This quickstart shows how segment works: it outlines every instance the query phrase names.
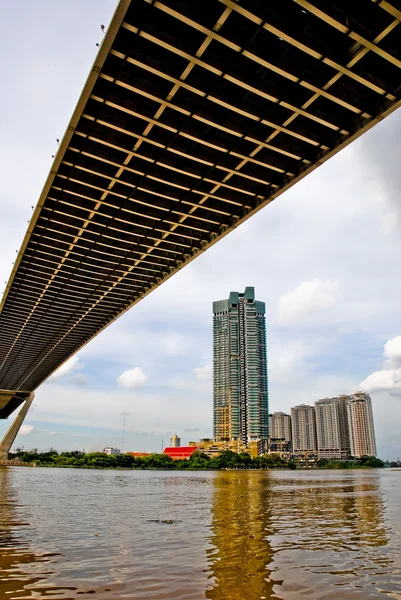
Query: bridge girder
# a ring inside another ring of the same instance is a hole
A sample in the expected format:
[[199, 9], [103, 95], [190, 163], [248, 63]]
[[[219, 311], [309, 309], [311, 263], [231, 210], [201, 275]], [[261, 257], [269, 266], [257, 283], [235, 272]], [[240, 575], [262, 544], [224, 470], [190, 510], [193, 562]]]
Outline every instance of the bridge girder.
[[205, 0], [196, 3], [183, 0], [121, 0], [109, 27], [59, 149], [33, 215], [0, 306], [0, 387], [10, 391], [0, 392], [0, 418], [5, 417], [69, 357], [122, 314], [186, 264], [401, 105], [401, 12], [396, 1], [353, 2], [338, 0], [322, 3], [303, 0]]

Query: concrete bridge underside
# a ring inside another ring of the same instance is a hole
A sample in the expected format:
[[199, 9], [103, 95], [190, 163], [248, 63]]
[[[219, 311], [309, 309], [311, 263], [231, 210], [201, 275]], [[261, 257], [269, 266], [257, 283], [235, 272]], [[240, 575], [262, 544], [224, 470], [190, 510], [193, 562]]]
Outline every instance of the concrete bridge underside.
[[9, 416], [53, 371], [104, 328], [195, 257], [394, 110], [401, 103], [401, 0], [313, 0], [198, 0], [121, 0], [106, 34], [40, 196], [2, 300], [0, 318], [0, 419]]

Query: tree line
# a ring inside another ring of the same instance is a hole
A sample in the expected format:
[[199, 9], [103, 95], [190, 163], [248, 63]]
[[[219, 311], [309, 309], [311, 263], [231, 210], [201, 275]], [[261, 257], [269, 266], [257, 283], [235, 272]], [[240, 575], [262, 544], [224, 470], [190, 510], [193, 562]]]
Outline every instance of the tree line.
[[295, 464], [292, 460], [288, 461], [276, 455], [269, 455], [253, 458], [247, 453], [237, 454], [231, 451], [226, 451], [215, 457], [211, 458], [203, 453], [196, 451], [189, 459], [179, 460], [174, 460], [167, 455], [154, 453], [147, 456], [139, 457], [128, 454], [108, 455], [102, 452], [85, 453], [77, 451], [59, 453], [53, 449], [47, 452], [20, 451], [10, 455], [10, 459], [16, 458], [25, 463], [33, 463], [37, 466], [56, 467], [99, 468], [154, 469], [163, 469], [167, 470], [188, 469], [206, 470], [215, 469], [269, 469], [274, 468], [295, 469]]
[[386, 465], [382, 460], [375, 457], [370, 457], [366, 456], [358, 459], [343, 460], [331, 459], [322, 459], [318, 460], [317, 466], [321, 468], [338, 469], [363, 468], [382, 468]]
[[[60, 452], [53, 450], [47, 452], [27, 451], [22, 450], [10, 455], [10, 459], [18, 459], [22, 462], [47, 467], [99, 468], [108, 469], [160, 469], [167, 470], [194, 469], [199, 470], [242, 469], [294, 469], [298, 467], [294, 460], [287, 460], [276, 454], [271, 454], [253, 458], [247, 453], [238, 454], [231, 451], [226, 451], [212, 458], [203, 453], [196, 451], [189, 459], [179, 460], [174, 460], [166, 454], [160, 454], [156, 453], [139, 457], [128, 454], [108, 455], [102, 452], [85, 453], [80, 451]], [[382, 460], [372, 457], [365, 457], [358, 460], [348, 461], [320, 459], [316, 467], [336, 469], [369, 467], [378, 468], [385, 466]]]

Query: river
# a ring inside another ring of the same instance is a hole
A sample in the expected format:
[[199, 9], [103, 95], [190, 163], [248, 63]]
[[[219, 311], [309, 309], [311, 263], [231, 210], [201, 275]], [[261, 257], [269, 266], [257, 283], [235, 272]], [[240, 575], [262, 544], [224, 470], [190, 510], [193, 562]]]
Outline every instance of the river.
[[270, 599], [297, 600], [401, 598], [401, 470], [301, 471], [253, 472], [249, 471], [197, 472], [115, 471], [10, 467], [0, 469], [0, 599], [20, 600], [28, 598], [55, 600], [98, 598], [102, 600], [121, 598], [136, 600], [257, 600]]

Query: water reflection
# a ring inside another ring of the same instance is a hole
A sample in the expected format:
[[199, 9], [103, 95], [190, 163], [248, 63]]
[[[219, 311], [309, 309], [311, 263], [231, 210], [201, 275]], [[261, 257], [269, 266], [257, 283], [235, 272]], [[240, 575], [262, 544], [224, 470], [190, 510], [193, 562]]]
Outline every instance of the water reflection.
[[[0, 598], [33, 598], [31, 588], [36, 586], [48, 576], [48, 564], [52, 555], [47, 554], [37, 555], [30, 551], [22, 540], [22, 532], [28, 529], [29, 525], [20, 513], [17, 491], [13, 486], [10, 480], [10, 470], [0, 467]], [[42, 574], [30, 575], [30, 570], [33, 565], [39, 565], [44, 562]], [[49, 586], [42, 590], [48, 599], [51, 592], [61, 589]], [[40, 586], [36, 589], [40, 590]]]
[[244, 472], [197, 473], [88, 471], [84, 470], [4, 468], [0, 470], [0, 599], [23, 600], [27, 598], [74, 600], [93, 598], [143, 600], [261, 600], [265, 599], [370, 600], [384, 597], [401, 600], [401, 478], [398, 473], [372, 471]]
[[271, 480], [268, 473], [254, 472], [228, 472], [217, 473], [213, 481], [214, 495], [212, 502], [212, 535], [210, 541], [213, 546], [208, 552], [210, 569], [214, 582], [213, 588], [206, 592], [206, 598], [213, 600], [253, 600], [273, 597], [273, 583], [270, 579], [270, 573], [265, 566], [272, 561], [272, 550], [267, 536], [270, 528]]
[[269, 566], [273, 571], [273, 576], [284, 581], [278, 592], [287, 600], [311, 596], [317, 599], [334, 597], [340, 593], [342, 598], [376, 598], [385, 593], [396, 599], [400, 591], [399, 570], [389, 549], [390, 528], [384, 517], [384, 504], [379, 474], [354, 472], [331, 472], [326, 477], [323, 473], [277, 474], [274, 478], [274, 494], [280, 500], [271, 504], [271, 529], [270, 542], [275, 551], [273, 564]]
[[272, 510], [274, 526], [277, 536], [274, 541], [282, 548], [289, 546], [294, 549], [301, 546], [305, 550], [310, 549], [319, 550], [341, 550], [361, 546], [385, 546], [388, 541], [388, 529], [385, 524], [383, 512], [384, 508], [378, 479], [361, 480], [357, 475], [355, 480], [353, 474], [347, 474], [345, 478], [337, 474], [337, 478], [331, 477], [329, 481], [316, 476], [302, 479], [283, 476], [275, 479], [274, 494], [280, 498], [279, 502], [273, 504]]

